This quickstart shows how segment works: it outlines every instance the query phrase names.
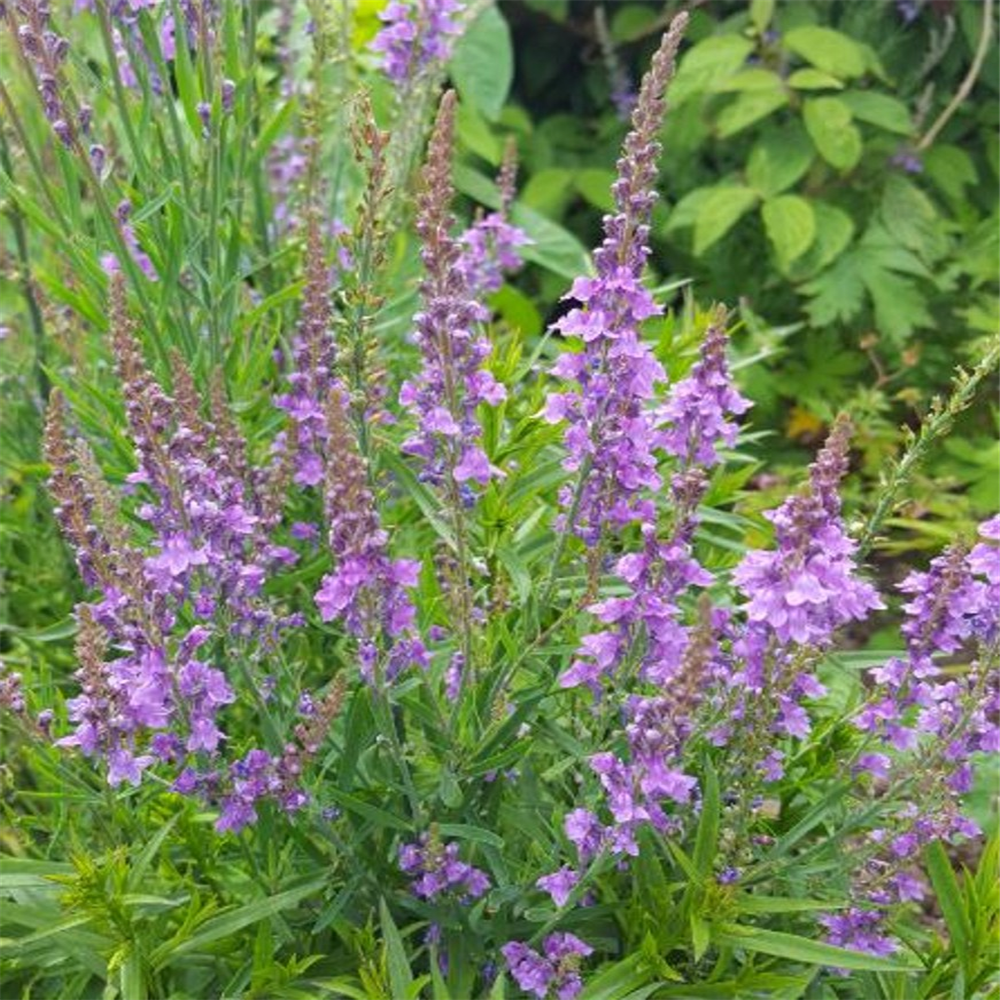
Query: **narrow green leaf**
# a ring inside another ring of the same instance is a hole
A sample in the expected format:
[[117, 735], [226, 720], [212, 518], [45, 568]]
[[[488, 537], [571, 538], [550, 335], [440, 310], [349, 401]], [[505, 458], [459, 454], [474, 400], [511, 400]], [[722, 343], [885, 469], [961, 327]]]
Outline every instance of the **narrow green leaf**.
[[714, 926], [714, 938], [718, 943], [745, 950], [820, 966], [858, 970], [897, 972], [920, 968], [919, 962], [883, 958], [842, 948], [791, 934], [735, 924], [721, 923]]
[[972, 934], [972, 929], [959, 885], [944, 847], [940, 840], [936, 840], [926, 848], [924, 853], [925, 865], [946, 924], [952, 945], [963, 967], [968, 968], [969, 958], [969, 944]]
[[414, 980], [402, 938], [383, 897], [379, 902], [381, 930], [386, 952], [389, 980], [393, 998], [404, 1000], [410, 996]]
[[153, 966], [156, 970], [171, 963], [181, 955], [201, 950], [216, 942], [232, 936], [261, 920], [267, 919], [295, 905], [307, 897], [318, 894], [325, 885], [325, 879], [319, 879], [302, 886], [282, 892], [272, 896], [257, 900], [211, 918], [204, 923], [194, 935], [181, 941], [169, 941], [155, 950], [150, 958]]
[[706, 759], [702, 808], [697, 831], [693, 858], [694, 868], [703, 880], [710, 875], [717, 850], [720, 819], [720, 797], [718, 777], [710, 761]]

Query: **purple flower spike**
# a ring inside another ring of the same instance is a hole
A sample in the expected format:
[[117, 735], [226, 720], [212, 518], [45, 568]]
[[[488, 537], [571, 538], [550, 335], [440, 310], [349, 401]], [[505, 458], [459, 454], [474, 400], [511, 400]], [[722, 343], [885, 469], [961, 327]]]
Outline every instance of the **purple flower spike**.
[[594, 254], [596, 276], [577, 278], [568, 296], [579, 304], [554, 325], [559, 332], [582, 341], [580, 353], [564, 353], [553, 368], [553, 375], [576, 387], [548, 396], [545, 416], [551, 423], [565, 421], [566, 469], [579, 475], [579, 485], [565, 489], [561, 499], [565, 511], [561, 530], [574, 532], [590, 545], [596, 544], [605, 529], [649, 518], [649, 506], [640, 499], [643, 490], [656, 490], [660, 485], [655, 455], [656, 431], [646, 405], [667, 375], [640, 334], [641, 322], [662, 312], [640, 280], [649, 254], [648, 238], [660, 146], [657, 140], [665, 109], [664, 91], [673, 74], [674, 60], [688, 18], [682, 13], [673, 20], [646, 75], [618, 166], [618, 179], [612, 187], [617, 211], [604, 219], [605, 240]]
[[385, 26], [371, 43], [371, 50], [382, 54], [382, 70], [394, 84], [411, 84], [433, 65], [442, 65], [449, 57], [453, 40], [459, 30], [457, 17], [462, 5], [456, 0], [392, 0], [379, 15]]
[[511, 975], [522, 990], [543, 1000], [552, 995], [559, 1000], [573, 1000], [581, 992], [583, 984], [579, 971], [581, 960], [594, 952], [592, 948], [574, 935], [567, 933], [555, 933], [545, 938], [542, 955], [520, 942], [510, 942], [501, 948]]
[[453, 192], [450, 177], [456, 95], [449, 90], [442, 99], [423, 174], [423, 189], [419, 199], [417, 228], [421, 241], [425, 276], [421, 284], [423, 310], [415, 316], [415, 340], [422, 354], [421, 370], [401, 387], [400, 402], [417, 420], [417, 429], [403, 444], [404, 451], [422, 460], [421, 479], [452, 489], [455, 484], [472, 483], [484, 485], [501, 472], [491, 465], [478, 441], [483, 434], [475, 412], [479, 404], [497, 405], [507, 397], [505, 389], [483, 365], [493, 348], [479, 327], [490, 316], [469, 284], [462, 266], [462, 245], [450, 234], [454, 221], [449, 208]]
[[415, 628], [415, 611], [407, 590], [416, 585], [420, 565], [412, 560], [392, 560], [387, 553], [388, 534], [380, 525], [374, 499], [367, 485], [367, 471], [349, 422], [345, 392], [338, 387], [331, 390], [326, 419], [326, 505], [330, 548], [335, 563], [333, 571], [325, 575], [314, 598], [324, 622], [342, 618], [349, 633], [360, 641], [362, 675], [371, 683], [376, 680], [374, 669], [380, 658], [383, 662], [383, 680], [390, 680], [411, 664], [426, 665], [426, 652]]
[[441, 843], [434, 835], [422, 834], [418, 842], [401, 845], [399, 852], [399, 867], [412, 878], [411, 888], [415, 896], [425, 900], [433, 900], [443, 896], [452, 898], [464, 904], [485, 894], [490, 889], [490, 881], [485, 872], [459, 859], [459, 845], [455, 843]]

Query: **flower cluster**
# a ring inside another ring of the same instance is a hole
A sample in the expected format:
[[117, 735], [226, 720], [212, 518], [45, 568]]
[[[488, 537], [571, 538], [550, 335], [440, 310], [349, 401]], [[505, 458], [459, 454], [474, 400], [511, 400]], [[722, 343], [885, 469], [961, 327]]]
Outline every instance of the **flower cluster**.
[[726, 359], [727, 337], [721, 315], [708, 328], [701, 349], [700, 357], [687, 377], [672, 387], [667, 400], [656, 416], [661, 429], [660, 445], [669, 454], [678, 458], [682, 469], [695, 466], [711, 468], [720, 462], [719, 445], [734, 446], [739, 426], [729, 418], [746, 413], [751, 404], [735, 389]]
[[504, 272], [517, 270], [522, 264], [519, 248], [531, 242], [523, 231], [509, 222], [508, 215], [514, 198], [517, 165], [515, 149], [512, 143], [507, 149], [498, 179], [501, 202], [499, 210], [476, 220], [458, 239], [463, 248], [455, 266], [465, 283], [472, 298], [478, 299], [501, 288]]
[[280, 434], [275, 443], [277, 451], [291, 455], [294, 465], [293, 481], [299, 486], [314, 487], [322, 483], [324, 476], [323, 451], [326, 438], [326, 403], [334, 383], [334, 367], [336, 351], [332, 330], [333, 308], [330, 296], [331, 274], [325, 256], [324, 244], [316, 214], [311, 212], [307, 223], [306, 278], [302, 307], [292, 347], [292, 357], [286, 379], [289, 390], [275, 397], [275, 404], [289, 416], [293, 431]]
[[403, 451], [423, 459], [422, 479], [451, 488], [453, 484], [486, 483], [497, 474], [478, 441], [482, 433], [475, 411], [480, 402], [495, 406], [506, 398], [506, 390], [483, 365], [492, 350], [491, 342], [478, 329], [490, 314], [472, 294], [457, 264], [463, 255], [461, 245], [451, 233], [453, 219], [449, 207], [452, 195], [450, 168], [453, 141], [455, 106], [454, 93], [449, 91], [443, 98], [428, 153], [418, 207], [417, 229], [426, 273], [421, 285], [424, 309], [414, 317], [416, 342], [421, 350], [422, 366], [416, 376], [402, 385], [399, 400], [417, 419], [417, 430], [403, 443]]
[[125, 307], [121, 276], [112, 282], [112, 337], [138, 469], [127, 477], [127, 492], [138, 497], [134, 513], [153, 533], [151, 549], [136, 544], [110, 487], [84, 441], [71, 446], [61, 397], [54, 394], [46, 427], [46, 456], [52, 470], [50, 485], [59, 521], [75, 548], [83, 582], [99, 591], [99, 599], [77, 608], [80, 694], [68, 703], [73, 731], [58, 742], [106, 762], [109, 782], [139, 784], [144, 770], [156, 764], [176, 776], [176, 789], [225, 803], [222, 829], [237, 829], [265, 789], [290, 809], [302, 803], [296, 785], [298, 743], [290, 744], [271, 766], [280, 772], [262, 785], [260, 754], [230, 768], [223, 759], [224, 732], [219, 717], [237, 697], [230, 680], [217, 664], [232, 656], [250, 664], [273, 647], [283, 629], [302, 622], [300, 615], [282, 615], [261, 593], [268, 574], [296, 560], [294, 552], [270, 540], [280, 514], [286, 483], [282, 467], [252, 468], [218, 382], [212, 387], [210, 419], [204, 415], [192, 375], [175, 359], [170, 397], [147, 370]]
[[[134, 225], [131, 221], [132, 206], [130, 201], [124, 200], [117, 206], [116, 215], [120, 234], [130, 257], [149, 281], [158, 281], [158, 275], [155, 266], [149, 256], [143, 249], [138, 239]], [[101, 257], [101, 265], [106, 274], [112, 276], [120, 272], [120, 264], [115, 254], [108, 252]]]
[[399, 867], [412, 878], [411, 890], [418, 898], [430, 901], [447, 896], [466, 903], [483, 895], [490, 887], [489, 877], [481, 870], [459, 859], [459, 846], [456, 842], [441, 843], [435, 835], [423, 834], [417, 843], [409, 843], [401, 846], [399, 852]]
[[601, 678], [616, 673], [625, 654], [635, 649], [640, 635], [645, 643], [639, 667], [640, 676], [659, 685], [668, 682], [682, 661], [687, 640], [687, 629], [679, 620], [678, 599], [693, 586], [706, 586], [714, 579], [692, 557], [692, 541], [697, 522], [697, 507], [707, 487], [706, 471], [719, 462], [718, 445], [733, 445], [739, 427], [728, 418], [743, 413], [749, 406], [733, 387], [725, 355], [726, 335], [720, 321], [710, 326], [701, 347], [701, 356], [687, 377], [674, 385], [658, 416], [658, 438], [663, 449], [678, 460], [669, 485], [675, 513], [672, 528], [665, 540], [658, 539], [656, 525], [648, 522], [642, 525], [643, 551], [620, 557], [614, 572], [630, 586], [628, 597], [614, 597], [596, 603], [589, 608], [609, 629], [585, 636], [570, 668], [559, 679], [564, 688], [586, 683], [597, 693]]
[[427, 653], [414, 628], [415, 610], [405, 588], [416, 586], [420, 563], [387, 557], [388, 534], [380, 525], [373, 497], [367, 485], [367, 470], [350, 429], [345, 393], [338, 387], [332, 388], [327, 408], [326, 431], [327, 448], [325, 501], [329, 532], [329, 545], [335, 568], [324, 577], [314, 598], [324, 621], [342, 618], [349, 633], [358, 639], [361, 674], [369, 682], [389, 680], [410, 664], [427, 665]]
[[[120, 79], [123, 85], [129, 88], [139, 88], [140, 78], [136, 68], [136, 56], [141, 60], [140, 64], [155, 94], [163, 94], [166, 88], [160, 72], [159, 60], [148, 50], [140, 25], [140, 15], [144, 10], [152, 14], [161, 6], [166, 9], [157, 27], [160, 57], [167, 63], [175, 61], [177, 50], [177, 27], [171, 4], [161, 4], [160, 0], [113, 0], [107, 4], [113, 49]], [[214, 45], [216, 8], [214, 0], [198, 3], [193, 0], [180, 0], [178, 6], [183, 16], [182, 31], [187, 47], [196, 50], [199, 40], [205, 40], [210, 46]], [[75, 0], [75, 11], [96, 11], [96, 0]]]
[[[1000, 612], [996, 589], [1000, 576], [1000, 517], [994, 517], [979, 528], [983, 540], [969, 552], [957, 544], [933, 560], [926, 572], [912, 572], [899, 586], [911, 598], [903, 607], [906, 617], [901, 630], [907, 642], [907, 659], [893, 658], [870, 672], [875, 689], [854, 721], [861, 731], [877, 736], [890, 754], [866, 750], [857, 760], [857, 769], [889, 787], [911, 787], [904, 804], [884, 817], [859, 848], [865, 860], [854, 875], [854, 896], [865, 905], [866, 920], [873, 926], [885, 917], [884, 908], [892, 904], [923, 898], [923, 883], [912, 874], [924, 847], [936, 839], [947, 841], [979, 835], [978, 827], [961, 811], [961, 796], [971, 790], [973, 755], [1000, 751], [1000, 693], [991, 644], [996, 642]], [[961, 675], [943, 680], [935, 655], [952, 654], [977, 643], [983, 652]], [[862, 941], [854, 945], [868, 951]], [[832, 935], [839, 930], [828, 924]]]
[[33, 76], [45, 115], [57, 137], [67, 147], [72, 147], [80, 132], [86, 134], [89, 130], [92, 114], [88, 106], [81, 107], [75, 115], [67, 103], [63, 78], [63, 67], [69, 53], [69, 41], [52, 29], [51, 21], [51, 6], [48, 0], [17, 0], [0, 10], [0, 16], [6, 15], [24, 61]]
[[539, 953], [521, 942], [508, 942], [501, 950], [512, 976], [522, 990], [544, 1000], [548, 997], [553, 997], [557, 1000], [572, 1000], [580, 993], [582, 986], [580, 971], [581, 960], [592, 954], [593, 948], [571, 933], [555, 933], [548, 936], [543, 943], [543, 952]]
[[772, 636], [781, 645], [792, 643], [822, 647], [828, 644], [835, 630], [852, 620], [862, 621], [870, 611], [884, 606], [872, 586], [856, 576], [854, 556], [856, 545], [847, 535], [840, 514], [839, 482], [846, 471], [851, 428], [848, 419], [840, 418], [810, 472], [810, 488], [804, 493], [790, 498], [768, 516], [775, 526], [776, 546], [774, 550], [749, 552], [732, 574], [735, 583], [746, 598], [745, 612], [753, 631]]
[[641, 499], [642, 492], [660, 487], [654, 452], [658, 437], [646, 405], [667, 375], [640, 334], [640, 324], [661, 311], [640, 279], [648, 256], [649, 219], [656, 196], [654, 189], [660, 147], [657, 139], [665, 108], [664, 91], [672, 75], [674, 59], [687, 19], [680, 17], [673, 20], [644, 79], [631, 130], [624, 143], [613, 192], [618, 212], [604, 218], [604, 243], [594, 253], [596, 276], [576, 278], [568, 297], [581, 303], [555, 324], [557, 331], [582, 341], [582, 351], [563, 353], [553, 368], [554, 376], [577, 384], [574, 390], [548, 394], [545, 418], [554, 423], [565, 420], [566, 469], [576, 474], [577, 486], [565, 486], [561, 498], [565, 513], [561, 529], [576, 533], [589, 544], [596, 544], [606, 527], [653, 519], [651, 504]]
[[371, 44], [372, 50], [382, 54], [382, 70], [392, 82], [398, 85], [411, 83], [430, 66], [444, 63], [449, 57], [453, 38], [459, 31], [457, 17], [463, 6], [456, 0], [392, 0], [379, 15], [385, 25]]

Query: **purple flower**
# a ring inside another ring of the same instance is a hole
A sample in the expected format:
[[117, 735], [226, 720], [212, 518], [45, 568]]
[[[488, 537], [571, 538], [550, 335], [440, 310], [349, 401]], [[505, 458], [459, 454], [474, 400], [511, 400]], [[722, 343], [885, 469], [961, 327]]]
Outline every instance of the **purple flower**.
[[591, 954], [593, 949], [574, 935], [567, 933], [554, 933], [546, 938], [543, 944], [544, 954], [540, 954], [521, 942], [510, 942], [500, 948], [511, 975], [521, 989], [543, 999], [552, 994], [559, 1000], [573, 1000], [583, 988], [579, 970], [581, 960]]
[[557, 907], [564, 907], [574, 887], [579, 882], [579, 875], [574, 869], [564, 866], [557, 871], [549, 875], [540, 877], [536, 882], [536, 886], [548, 893]]
[[882, 925], [884, 914], [877, 910], [853, 907], [843, 912], [821, 916], [818, 921], [827, 928], [827, 942], [836, 946], [881, 957], [885, 957], [894, 953], [897, 947], [894, 941], [884, 933]]
[[647, 404], [667, 375], [641, 336], [640, 323], [662, 312], [640, 280], [649, 253], [648, 238], [660, 146], [657, 140], [665, 107], [663, 93], [672, 75], [674, 58], [687, 19], [682, 14], [671, 23], [646, 77], [618, 166], [619, 176], [612, 189], [618, 211], [604, 219], [605, 240], [594, 254], [596, 276], [577, 278], [568, 296], [579, 304], [553, 326], [565, 336], [579, 338], [583, 349], [578, 353], [564, 353], [553, 368], [555, 377], [576, 385], [574, 389], [549, 395], [544, 417], [551, 422], [566, 421], [564, 467], [577, 475], [576, 486], [567, 486], [560, 497], [564, 512], [560, 529], [574, 532], [590, 545], [596, 544], [606, 528], [649, 519], [652, 511], [641, 495], [644, 490], [656, 490], [660, 483], [654, 451], [658, 438]]
[[387, 553], [388, 534], [381, 528], [373, 496], [368, 487], [367, 469], [350, 426], [344, 391], [337, 387], [331, 390], [327, 411], [326, 436], [327, 453], [325, 502], [329, 531], [329, 546], [334, 559], [334, 570], [324, 576], [314, 598], [324, 621], [342, 619], [349, 633], [360, 641], [362, 649], [375, 655], [361, 655], [362, 675], [370, 682], [374, 682], [374, 669], [380, 649], [384, 659], [384, 680], [390, 680], [409, 664], [426, 665], [426, 652], [414, 626], [415, 610], [406, 589], [416, 585], [420, 565], [411, 560], [392, 560]]
[[501, 472], [493, 467], [478, 441], [483, 434], [475, 411], [480, 404], [495, 405], [506, 397], [503, 388], [483, 365], [493, 349], [488, 338], [483, 335], [481, 325], [490, 315], [478, 299], [482, 289], [471, 287], [463, 270], [461, 244], [452, 235], [450, 163], [453, 143], [455, 95], [449, 91], [443, 98], [428, 153], [418, 205], [417, 230], [422, 242], [421, 254], [425, 271], [421, 286], [423, 308], [414, 318], [414, 339], [421, 351], [421, 370], [401, 387], [399, 401], [417, 420], [417, 428], [403, 444], [403, 451], [422, 460], [421, 479], [452, 489], [448, 484], [474, 482], [483, 486]]
[[728, 417], [745, 413], [751, 405], [733, 386], [725, 355], [727, 339], [721, 322], [709, 327], [702, 345], [700, 358], [687, 377], [672, 388], [667, 401], [658, 414], [661, 425], [668, 425], [662, 436], [663, 449], [680, 459], [683, 465], [698, 465], [706, 469], [720, 462], [717, 447], [720, 443], [733, 447], [739, 428]]
[[379, 15], [385, 25], [371, 44], [372, 50], [382, 54], [382, 68], [387, 77], [395, 84], [412, 84], [418, 76], [433, 65], [442, 65], [449, 57], [452, 40], [459, 30], [456, 14], [462, 9], [457, 0], [392, 0]]
[[432, 836], [423, 833], [418, 842], [401, 845], [399, 852], [399, 865], [402, 871], [412, 877], [411, 889], [418, 898], [432, 901], [442, 895], [452, 898], [463, 904], [486, 894], [491, 882], [485, 872], [459, 859], [459, 846], [456, 842], [442, 843]]
[[863, 620], [870, 611], [884, 606], [873, 586], [857, 577], [854, 561], [855, 543], [847, 536], [840, 515], [838, 484], [847, 467], [847, 453], [851, 428], [847, 420], [839, 420], [811, 471], [808, 491], [792, 497], [768, 516], [775, 525], [776, 549], [749, 553], [733, 572], [733, 580], [746, 598], [745, 610], [752, 629], [774, 637], [779, 644], [828, 645], [836, 629], [853, 620]]

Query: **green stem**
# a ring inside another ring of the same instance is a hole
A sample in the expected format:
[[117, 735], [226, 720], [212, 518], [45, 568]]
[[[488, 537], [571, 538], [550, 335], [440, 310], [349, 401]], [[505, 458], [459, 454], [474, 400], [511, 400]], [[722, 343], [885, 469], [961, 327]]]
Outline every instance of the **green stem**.
[[863, 558], [873, 545], [885, 520], [895, 508], [899, 494], [909, 482], [915, 470], [935, 442], [949, 432], [956, 417], [971, 405], [981, 382], [1000, 362], [1000, 338], [992, 341], [984, 356], [970, 374], [960, 370], [953, 383], [953, 392], [945, 403], [935, 400], [930, 413], [921, 424], [918, 433], [912, 437], [901, 458], [893, 463], [884, 477], [877, 504], [861, 530], [858, 539], [858, 559]]

